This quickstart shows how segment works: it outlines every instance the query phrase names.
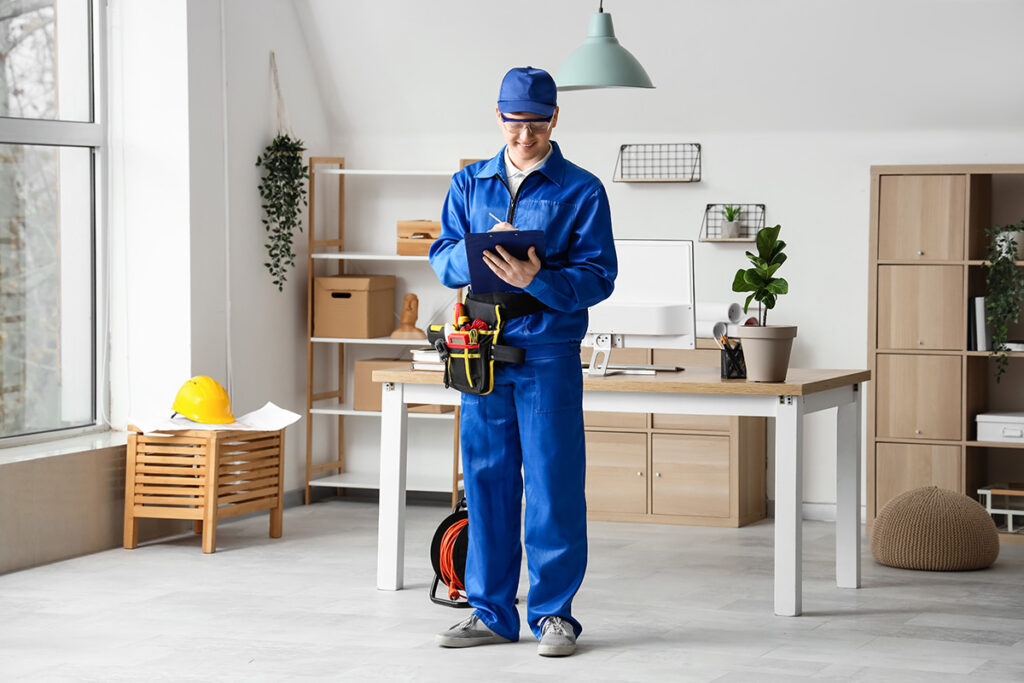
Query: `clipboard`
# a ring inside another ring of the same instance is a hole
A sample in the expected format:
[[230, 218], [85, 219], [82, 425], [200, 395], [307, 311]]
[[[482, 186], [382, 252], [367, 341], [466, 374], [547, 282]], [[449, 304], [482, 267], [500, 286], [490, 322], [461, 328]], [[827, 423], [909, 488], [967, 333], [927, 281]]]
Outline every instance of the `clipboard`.
[[537, 255], [543, 263], [546, 243], [544, 230], [516, 230], [514, 231], [499, 231], [480, 233], [467, 233], [464, 240], [470, 275], [471, 288], [474, 293], [509, 292], [519, 290], [496, 276], [483, 260], [483, 250], [489, 250], [495, 253], [495, 246], [500, 245], [513, 256], [521, 260], [528, 260], [528, 251], [531, 246], [535, 246]]

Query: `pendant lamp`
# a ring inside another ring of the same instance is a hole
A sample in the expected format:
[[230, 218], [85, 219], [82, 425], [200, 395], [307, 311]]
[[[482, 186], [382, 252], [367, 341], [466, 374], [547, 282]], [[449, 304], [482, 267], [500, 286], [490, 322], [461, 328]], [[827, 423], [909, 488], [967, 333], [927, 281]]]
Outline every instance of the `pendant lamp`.
[[600, 0], [599, 11], [591, 16], [588, 34], [583, 44], [566, 59], [556, 77], [557, 89], [565, 91], [615, 87], [631, 87], [650, 88], [654, 87], [645, 70], [632, 54], [620, 45], [615, 36], [611, 15], [603, 12], [603, 0]]

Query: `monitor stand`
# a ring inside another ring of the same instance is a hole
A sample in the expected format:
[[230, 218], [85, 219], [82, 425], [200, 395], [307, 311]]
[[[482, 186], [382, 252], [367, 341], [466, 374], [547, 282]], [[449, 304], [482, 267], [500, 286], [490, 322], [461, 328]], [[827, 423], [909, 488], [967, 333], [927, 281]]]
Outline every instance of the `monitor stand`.
[[596, 334], [594, 340], [594, 344], [590, 362], [587, 366], [587, 374], [594, 376], [603, 376], [617, 374], [642, 375], [654, 375], [657, 371], [672, 372], [680, 371], [685, 369], [675, 366], [612, 364], [608, 363], [612, 347], [623, 347], [622, 335], [602, 334]]

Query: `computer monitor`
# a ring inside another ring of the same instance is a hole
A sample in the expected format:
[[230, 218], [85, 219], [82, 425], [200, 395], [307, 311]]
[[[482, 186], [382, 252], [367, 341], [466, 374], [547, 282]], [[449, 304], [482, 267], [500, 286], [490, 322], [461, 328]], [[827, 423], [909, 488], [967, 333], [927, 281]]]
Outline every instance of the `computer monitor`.
[[[590, 374], [606, 374], [611, 370], [640, 370], [637, 366], [608, 366], [608, 357], [613, 348], [661, 348], [694, 349], [696, 332], [693, 257], [693, 242], [689, 240], [615, 240], [618, 263], [618, 274], [612, 296], [590, 309], [589, 326], [583, 344], [594, 346], [594, 351], [589, 370]], [[655, 368], [649, 367], [646, 372], [653, 372]]]

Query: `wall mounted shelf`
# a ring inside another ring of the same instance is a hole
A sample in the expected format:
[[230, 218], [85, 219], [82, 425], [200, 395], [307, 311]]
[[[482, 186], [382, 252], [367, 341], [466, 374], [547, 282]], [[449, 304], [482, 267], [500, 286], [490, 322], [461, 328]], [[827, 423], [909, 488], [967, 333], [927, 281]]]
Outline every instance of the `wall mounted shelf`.
[[[700, 242], [754, 242], [758, 231], [765, 227], [765, 204], [707, 204], [701, 226], [699, 238]], [[726, 238], [722, 236], [723, 210], [724, 206], [739, 206], [741, 210], [739, 215], [740, 231], [740, 237]]]
[[701, 182], [701, 147], [699, 143], [657, 143], [655, 144], [624, 144], [620, 146], [612, 181], [639, 183], [664, 182], [685, 183]]

